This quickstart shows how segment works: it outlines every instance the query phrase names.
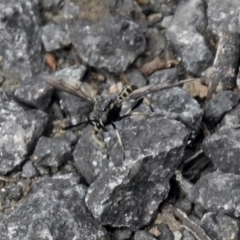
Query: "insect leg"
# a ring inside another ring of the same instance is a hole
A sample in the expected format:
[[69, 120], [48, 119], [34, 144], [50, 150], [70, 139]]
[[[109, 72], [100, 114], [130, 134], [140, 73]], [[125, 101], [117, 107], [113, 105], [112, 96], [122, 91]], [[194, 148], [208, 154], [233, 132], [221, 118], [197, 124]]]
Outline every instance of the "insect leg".
[[95, 128], [94, 129], [92, 132], [92, 133], [93, 138], [95, 141], [101, 148], [106, 149], [107, 149], [107, 147], [103, 140], [98, 136], [99, 133], [101, 129]]
[[117, 129], [115, 124], [112, 122], [111, 124], [113, 127], [116, 133], [118, 140], [119, 143], [122, 149], [124, 156], [125, 159], [125, 152], [122, 141], [121, 137]]
[[146, 97], [144, 97], [144, 101], [148, 106], [153, 113], [154, 111], [154, 110], [149, 99]]

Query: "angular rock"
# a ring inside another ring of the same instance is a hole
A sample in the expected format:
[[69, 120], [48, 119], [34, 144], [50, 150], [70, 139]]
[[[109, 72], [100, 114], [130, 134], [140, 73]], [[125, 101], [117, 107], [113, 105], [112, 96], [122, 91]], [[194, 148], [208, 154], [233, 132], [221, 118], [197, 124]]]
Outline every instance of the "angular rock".
[[38, 142], [35, 149], [33, 154], [31, 157], [36, 168], [41, 172], [41, 168], [57, 168], [67, 161], [72, 159], [72, 155], [71, 151], [70, 142], [66, 141], [65, 139], [57, 138], [53, 138], [41, 137]]
[[41, 24], [39, 8], [39, 0], [31, 1], [19, 0], [18, 2], [11, 0], [9, 1], [1, 1], [0, 12], [0, 22], [1, 26], [0, 43], [0, 57], [1, 55], [3, 60], [1, 63], [2, 69], [7, 72], [11, 75], [16, 75], [20, 80], [25, 82], [31, 80], [32, 76], [36, 75], [42, 71], [44, 65], [44, 61], [41, 44], [40, 35], [40, 24]]
[[50, 86], [39, 77], [36, 81], [32, 81], [28, 83], [22, 85], [16, 90], [14, 94], [17, 100], [27, 105], [38, 108], [43, 110], [46, 109], [50, 102], [52, 93], [53, 93], [53, 88], [49, 87]]
[[[93, 104], [89, 102], [88, 101], [70, 94], [63, 91], [59, 91], [58, 94], [61, 100], [60, 101], [61, 108], [62, 108], [64, 112], [68, 117], [71, 124], [76, 124], [82, 121], [86, 120], [86, 118], [89, 113], [93, 108]], [[77, 81], [81, 81], [85, 73], [86, 69], [86, 67], [82, 65], [83, 66], [74, 66], [67, 68], [65, 68], [55, 72], [54, 75], [55, 76], [66, 81], [76, 80]]]
[[146, 85], [146, 80], [139, 70], [135, 69], [129, 69], [126, 73], [127, 78], [130, 80], [130, 84], [133, 85], [138, 86], [136, 87], [141, 87]]
[[147, 33], [147, 43], [146, 48], [144, 52], [145, 55], [149, 57], [154, 58], [160, 56], [165, 50], [167, 46], [167, 41], [164, 35], [156, 28], [148, 28]]
[[38, 239], [44, 239], [48, 238], [55, 239], [74, 239], [78, 240], [101, 239], [107, 239], [107, 235], [106, 231], [89, 213], [84, 203], [84, 198], [87, 190], [84, 185], [78, 185], [79, 178], [73, 175], [61, 176], [43, 179], [38, 185], [34, 187], [34, 191], [30, 194], [26, 200], [20, 204], [18, 208], [9, 216], [2, 221], [0, 225], [0, 240], [7, 240]]
[[37, 110], [30, 110], [26, 111], [18, 104], [12, 100], [2, 91], [0, 93], [0, 137], [0, 174], [5, 174], [12, 170], [23, 162], [33, 149], [36, 142], [40, 137], [44, 131], [48, 123], [48, 118], [47, 114], [41, 111]]
[[239, 1], [237, 0], [226, 1], [222, 0], [212, 0], [207, 2], [207, 12], [208, 26], [207, 28], [214, 34], [219, 37], [221, 35], [223, 31], [227, 31], [236, 32], [240, 33], [239, 19]]
[[176, 52], [177, 56], [181, 57], [182, 63], [186, 71], [195, 75], [199, 76], [206, 68], [210, 66], [213, 61], [213, 57], [212, 54], [208, 48], [203, 37], [199, 32], [198, 29], [205, 29], [207, 19], [205, 15], [205, 11], [204, 6], [202, 0], [187, 0], [189, 1], [184, 1], [179, 4], [175, 13], [172, 21], [170, 26], [167, 30], [166, 34], [167, 38], [170, 42]]
[[213, 92], [217, 92], [221, 91], [234, 89], [237, 85], [237, 74], [239, 70], [240, 43], [240, 33], [233, 33], [229, 31], [221, 34], [219, 40], [217, 52], [214, 61], [214, 65], [206, 70], [202, 75], [208, 83], [209, 87], [208, 94], [211, 96]]
[[37, 172], [34, 166], [33, 165], [32, 161], [28, 161], [24, 164], [21, 175], [24, 178], [30, 178], [35, 177], [37, 176]]
[[156, 238], [146, 231], [144, 230], [140, 230], [142, 231], [137, 231], [134, 236], [134, 240], [156, 240]]
[[51, 23], [49, 24], [48, 24], [42, 28], [42, 37], [41, 35], [42, 42], [46, 51], [51, 51], [55, 50], [60, 49], [67, 46], [71, 44], [71, 41], [69, 35], [61, 26]]
[[208, 213], [206, 213], [203, 217], [201, 221], [201, 226], [205, 231], [211, 239], [238, 239], [240, 235], [239, 222], [238, 220], [230, 217], [224, 214]]
[[174, 240], [174, 236], [172, 232], [166, 225], [167, 224], [159, 224], [157, 227], [157, 228], [161, 233], [161, 235], [156, 239], [161, 240]]
[[113, 235], [112, 233], [113, 240], [126, 240], [130, 239], [132, 235], [132, 231], [129, 229], [121, 229], [114, 231]]
[[240, 202], [240, 176], [230, 173], [223, 173], [218, 171], [211, 173], [207, 174], [201, 177], [189, 193], [189, 199], [195, 203], [199, 204], [209, 211], [219, 213], [224, 213], [230, 216], [239, 217], [240, 215], [239, 200]]
[[202, 145], [203, 150], [206, 156], [211, 159], [213, 163], [215, 168], [219, 169], [224, 172], [231, 173], [240, 174], [240, 164], [239, 160], [240, 148], [240, 129], [236, 129], [227, 127], [223, 128], [222, 128], [217, 132], [208, 137], [205, 138]]
[[100, 69], [106, 69], [110, 72], [117, 73], [124, 72], [127, 68], [137, 57], [140, 54], [144, 51], [145, 47], [145, 38], [143, 29], [139, 25], [128, 19], [124, 17], [117, 17], [115, 18], [109, 17], [103, 21], [101, 21], [90, 26], [81, 26], [78, 21], [71, 29], [70, 37], [73, 44], [75, 46], [80, 57], [91, 66]]
[[204, 120], [209, 123], [213, 125], [214, 125], [219, 122], [224, 115], [225, 114], [231, 110], [238, 104], [239, 100], [239, 96], [238, 94], [231, 91], [224, 91], [220, 92], [214, 96], [208, 101], [204, 107]]
[[[139, 228], [149, 223], [156, 212], [160, 203], [166, 198], [169, 190], [169, 180], [180, 163], [187, 142], [188, 134], [188, 130], [179, 122], [163, 118], [153, 117], [148, 119], [144, 118], [138, 121], [132, 121], [129, 119], [120, 122], [124, 127], [117, 126], [123, 141], [126, 156], [125, 160], [114, 131], [108, 134], [112, 136], [109, 142], [108, 152], [109, 158], [103, 169], [101, 169], [99, 177], [91, 184], [86, 197], [86, 203], [95, 218], [99, 218], [102, 223], [116, 227], [122, 227]], [[94, 159], [95, 163], [88, 163], [89, 166], [99, 168], [99, 158], [92, 156], [91, 159]], [[82, 157], [82, 164], [86, 165], [89, 158]], [[80, 139], [79, 144], [85, 145]], [[93, 151], [93, 146], [87, 146]], [[84, 174], [83, 167], [81, 173]], [[86, 154], [82, 152], [83, 157]]]
[[178, 79], [177, 68], [169, 68], [171, 69], [166, 69], [154, 72], [153, 74], [148, 77], [148, 79], [150, 84], [170, 84], [176, 82]]
[[219, 125], [219, 128], [226, 127], [236, 128], [239, 127], [240, 123], [240, 105], [238, 104], [234, 109], [226, 114], [223, 118]]
[[192, 131], [191, 136], [195, 137], [199, 130], [202, 120], [203, 112], [200, 106], [197, 101], [193, 98], [184, 90], [180, 88], [170, 88], [172, 89], [165, 90], [151, 96], [151, 102], [154, 108], [154, 114], [158, 114], [162, 116], [166, 116], [167, 118], [174, 119], [180, 121], [188, 127]]

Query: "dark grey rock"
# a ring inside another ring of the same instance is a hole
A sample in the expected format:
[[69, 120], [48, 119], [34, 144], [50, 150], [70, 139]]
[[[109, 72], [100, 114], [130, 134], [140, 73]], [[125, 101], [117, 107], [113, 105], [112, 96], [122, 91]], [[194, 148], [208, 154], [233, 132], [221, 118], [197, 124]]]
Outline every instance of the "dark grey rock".
[[0, 174], [5, 174], [12, 170], [23, 162], [33, 149], [36, 142], [40, 137], [45, 129], [48, 123], [48, 118], [47, 114], [41, 111], [37, 110], [31, 110], [25, 111], [22, 107], [12, 100], [6, 96], [5, 92], [1, 91], [0, 94], [0, 133], [1, 137], [0, 142]]
[[[54, 11], [52, 12], [59, 10], [59, 8], [61, 8], [64, 4], [64, 0], [43, 0], [41, 1], [41, 5], [43, 9], [43, 10], [48, 11]], [[68, 2], [70, 1], [65, 1]]]
[[237, 75], [239, 68], [240, 44], [240, 33], [225, 32], [220, 35], [217, 52], [214, 61], [214, 65], [206, 70], [202, 75], [209, 84], [210, 82], [209, 92], [211, 96], [213, 92], [219, 91], [230, 90], [237, 86]]
[[[58, 94], [60, 98], [60, 105], [62, 109], [67, 116], [69, 120], [70, 124], [76, 124], [82, 121], [86, 120], [86, 118], [89, 113], [92, 109], [93, 108], [92, 104], [85, 100], [60, 90]], [[67, 68], [65, 68], [55, 72], [54, 75], [55, 76], [66, 81], [69, 80], [74, 80], [81, 81], [84, 75], [86, 70], [86, 66], [80, 65], [82, 66], [74, 66]]]
[[195, 203], [201, 204], [206, 210], [218, 213], [225, 213], [231, 216], [239, 217], [240, 215], [239, 203], [240, 199], [240, 176], [230, 173], [223, 173], [218, 171], [211, 173], [207, 174], [201, 177], [192, 189], [189, 194], [189, 199]]
[[215, 168], [219, 169], [224, 172], [239, 174], [240, 172], [240, 164], [239, 160], [240, 148], [239, 141], [240, 143], [240, 129], [227, 128], [225, 127], [226, 128], [221, 128], [219, 131], [204, 139], [202, 146], [205, 155], [211, 159], [215, 167]]
[[9, 216], [2, 221], [0, 225], [0, 239], [4, 240], [41, 239], [49, 238], [56, 239], [74, 239], [78, 240], [101, 239], [106, 239], [107, 235], [106, 231], [89, 213], [84, 203], [84, 198], [87, 190], [84, 185], [78, 185], [78, 178], [69, 174], [68, 176], [58, 176], [51, 178], [46, 178], [33, 188], [34, 190], [22, 204]]
[[146, 48], [144, 52], [145, 55], [149, 57], [154, 58], [160, 56], [165, 50], [167, 45], [167, 41], [164, 34], [160, 32], [157, 28], [148, 28], [147, 33], [147, 41]]
[[10, 190], [8, 193], [8, 199], [16, 201], [20, 200], [23, 195], [23, 191], [22, 187], [18, 186], [20, 185], [15, 184]]
[[114, 231], [114, 233], [112, 235], [113, 240], [128, 240], [130, 239], [132, 235], [132, 231], [129, 229], [121, 229]]
[[13, 0], [7, 1], [3, 0], [5, 1], [1, 1], [0, 12], [1, 31], [0, 38], [0, 54], [3, 60], [1, 64], [3, 70], [11, 75], [15, 75], [22, 81], [27, 81], [31, 80], [32, 76], [36, 75], [42, 71], [44, 65], [44, 61], [41, 44], [40, 35], [40, 26], [41, 22], [39, 12], [39, 0], [30, 1], [20, 0], [17, 2]]
[[108, 166], [107, 153], [107, 152], [103, 150], [98, 146], [96, 144], [92, 137], [92, 126], [89, 126], [83, 129], [83, 133], [80, 139], [76, 145], [73, 153], [74, 161], [75, 165], [77, 169], [85, 179], [89, 185], [96, 180], [96, 179], [102, 171], [104, 169]]
[[193, 234], [190, 233], [192, 232], [185, 230], [187, 229], [183, 229], [182, 232], [182, 240], [195, 240], [196, 239]]
[[226, 114], [223, 118], [219, 125], [219, 128], [226, 127], [236, 128], [236, 127], [240, 126], [240, 105], [237, 105], [234, 109]]
[[184, 1], [179, 4], [175, 13], [172, 21], [170, 26], [167, 30], [166, 35], [173, 47], [176, 52], [177, 56], [181, 57], [182, 63], [186, 71], [199, 76], [202, 72], [204, 70], [211, 65], [213, 61], [213, 57], [205, 42], [204, 37], [200, 35], [199, 30], [205, 29], [206, 25], [207, 18], [205, 14], [204, 6], [202, 0], [187, 0], [189, 1]]
[[21, 175], [24, 178], [30, 178], [35, 177], [37, 176], [37, 172], [34, 166], [33, 165], [32, 161], [27, 161], [24, 165], [22, 170]]
[[130, 84], [139, 87], [145, 86], [147, 81], [146, 80], [140, 71], [136, 69], [129, 69], [128, 71], [127, 69], [126, 75], [129, 80], [130, 80]]
[[208, 27], [207, 27], [211, 32], [217, 36], [221, 36], [222, 32], [224, 31], [239, 32], [240, 34], [239, 19], [239, 8], [238, 10], [239, 5], [239, 1], [237, 0], [226, 1], [222, 0], [210, 0], [212, 1], [207, 1], [207, 11]]
[[156, 239], [161, 240], [174, 240], [174, 236], [171, 230], [164, 224], [159, 224], [157, 227], [158, 229], [161, 233], [161, 235]]
[[228, 89], [232, 89], [236, 87], [237, 75], [239, 69], [240, 45], [240, 33], [224, 32], [221, 36], [219, 40], [218, 47], [214, 62], [214, 66], [217, 76], [218, 80], [221, 84], [221, 89], [224, 90]]
[[78, 53], [81, 58], [90, 65], [96, 68], [101, 69], [106, 69], [110, 72], [117, 73], [125, 71], [130, 64], [135, 60], [137, 56], [143, 52], [145, 48], [145, 36], [142, 27], [135, 23], [129, 20], [124, 17], [118, 17], [116, 18], [108, 17], [103, 21], [101, 21], [90, 26], [81, 26], [78, 21], [71, 29], [70, 37], [73, 44], [76, 48]]
[[[77, 161], [83, 166], [88, 164], [88, 169], [92, 168], [92, 177], [100, 167], [103, 167], [98, 178], [91, 184], [86, 197], [86, 203], [95, 218], [98, 218], [104, 224], [116, 227], [122, 227], [139, 228], [149, 223], [156, 212], [160, 203], [166, 198], [169, 190], [169, 179], [173, 176], [174, 172], [181, 161], [188, 137], [188, 130], [179, 122], [163, 118], [156, 117], [134, 120], [126, 119], [120, 122], [124, 127], [117, 125], [125, 148], [126, 158], [123, 160], [123, 154], [114, 131], [109, 133], [110, 138], [108, 150], [109, 160], [105, 161], [105, 165], [100, 165], [103, 161], [92, 146], [94, 144], [85, 147], [85, 152], [82, 151], [82, 158]], [[92, 157], [84, 158], [86, 152], [92, 151]], [[82, 176], [85, 174], [85, 168], [80, 168]], [[79, 146], [87, 144], [80, 139]], [[94, 161], [89, 163], [89, 159], [94, 159]]]
[[35, 167], [41, 172], [41, 168], [57, 168], [67, 161], [72, 159], [72, 155], [71, 150], [70, 143], [64, 139], [60, 138], [53, 138], [41, 137], [38, 142], [35, 149], [33, 155], [30, 157], [33, 159]]
[[203, 217], [201, 221], [201, 226], [205, 231], [211, 239], [239, 239], [240, 235], [239, 222], [239, 220], [230, 217], [224, 214], [208, 213], [206, 213]]
[[166, 69], [154, 72], [153, 74], [148, 77], [149, 83], [154, 85], [155, 84], [166, 84], [175, 83], [178, 79], [177, 68], [173, 68], [169, 69]]
[[231, 110], [238, 104], [239, 100], [239, 94], [235, 93], [231, 91], [224, 91], [220, 92], [214, 96], [208, 101], [204, 107], [204, 120], [209, 123], [213, 125], [214, 125], [219, 122], [224, 115], [225, 114]]
[[180, 209], [188, 215], [191, 211], [192, 209], [192, 204], [188, 199], [184, 198], [185, 199], [181, 199], [177, 201], [174, 205], [175, 207]]
[[180, 88], [170, 88], [172, 89], [162, 91], [158, 94], [153, 94], [151, 98], [151, 102], [154, 108], [154, 114], [157, 114], [165, 116], [168, 118], [173, 119], [180, 121], [188, 127], [192, 131], [191, 136], [195, 137], [199, 130], [202, 120], [203, 112], [200, 106], [196, 100], [188, 93], [184, 90]]
[[53, 88], [49, 87], [49, 84], [48, 84], [41, 79], [41, 76], [34, 81], [28, 82], [30, 83], [23, 84], [16, 90], [14, 94], [17, 100], [27, 105], [38, 108], [39, 109], [46, 109], [50, 102], [52, 93], [53, 93]]
[[134, 240], [156, 240], [156, 238], [148, 232], [144, 230], [140, 230], [142, 231], [137, 231], [134, 236]]
[[50, 23], [48, 24], [42, 28], [42, 37], [41, 35], [42, 42], [46, 51], [51, 51], [55, 50], [60, 49], [67, 46], [71, 44], [71, 41], [68, 33], [59, 25], [53, 24], [54, 23]]

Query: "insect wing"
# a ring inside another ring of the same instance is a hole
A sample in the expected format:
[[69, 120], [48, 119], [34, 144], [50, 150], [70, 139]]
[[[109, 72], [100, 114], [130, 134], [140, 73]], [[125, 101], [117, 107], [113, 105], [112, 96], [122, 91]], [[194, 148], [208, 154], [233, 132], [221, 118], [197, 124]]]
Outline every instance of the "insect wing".
[[48, 76], [43, 76], [43, 78], [46, 82], [50, 84], [56, 88], [64, 91], [79, 97], [87, 100], [91, 102], [94, 102], [94, 100], [91, 96], [92, 89], [90, 85], [87, 83], [74, 80], [67, 80], [67, 81], [53, 76], [47, 75]]
[[191, 79], [186, 79], [172, 84], [168, 84], [164, 85], [163, 84], [157, 85], [151, 85], [139, 88], [135, 90], [131, 93], [128, 98], [123, 100], [131, 99], [137, 99], [147, 95], [148, 94], [167, 89], [188, 83], [194, 81], [199, 80], [199, 78], [189, 78]]

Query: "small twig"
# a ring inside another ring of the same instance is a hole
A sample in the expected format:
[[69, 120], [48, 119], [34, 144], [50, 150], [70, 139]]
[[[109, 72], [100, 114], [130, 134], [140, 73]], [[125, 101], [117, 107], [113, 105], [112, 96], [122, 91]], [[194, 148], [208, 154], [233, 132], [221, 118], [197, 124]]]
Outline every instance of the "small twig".
[[191, 162], [191, 161], [199, 156], [203, 153], [203, 151], [201, 148], [200, 150], [190, 157], [185, 161], [184, 160], [184, 164], [187, 163]]
[[14, 182], [15, 180], [4, 176], [0, 176], [0, 181], [9, 182]]
[[180, 219], [183, 227], [191, 232], [197, 240], [212, 240], [209, 237], [202, 228], [193, 221], [190, 219], [188, 217], [185, 212], [184, 212], [179, 209], [172, 206], [172, 209], [176, 217]]

